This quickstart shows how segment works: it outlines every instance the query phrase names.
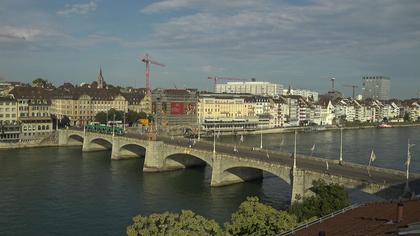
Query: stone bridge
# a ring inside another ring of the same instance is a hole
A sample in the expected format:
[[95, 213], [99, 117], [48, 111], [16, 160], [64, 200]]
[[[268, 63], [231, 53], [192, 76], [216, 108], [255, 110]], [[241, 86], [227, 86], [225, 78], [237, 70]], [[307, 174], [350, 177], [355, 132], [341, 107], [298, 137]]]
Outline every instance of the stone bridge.
[[308, 194], [314, 180], [322, 179], [328, 183], [336, 183], [349, 188], [355, 188], [367, 193], [374, 194], [380, 193], [395, 186], [405, 183], [404, 172], [380, 168], [371, 169], [371, 177], [367, 176], [366, 167], [350, 163], [343, 165], [331, 161], [329, 171], [325, 172], [325, 159], [310, 157], [298, 156], [298, 168], [293, 169], [290, 155], [273, 152], [261, 152], [246, 150], [242, 150], [238, 153], [232, 151], [231, 147], [220, 145], [214, 154], [212, 143], [201, 141], [189, 148], [188, 140], [182, 139], [173, 139], [161, 137], [154, 140], [145, 136], [135, 135], [114, 136], [105, 134], [70, 130], [59, 130], [59, 146], [81, 145], [84, 152], [103, 150], [112, 150], [111, 158], [115, 160], [144, 156], [145, 157], [143, 172], [158, 172], [175, 170], [200, 165], [209, 165], [212, 169], [211, 186], [218, 187], [256, 179], [263, 177], [263, 171], [273, 174], [291, 185], [292, 192], [291, 201], [295, 201]]

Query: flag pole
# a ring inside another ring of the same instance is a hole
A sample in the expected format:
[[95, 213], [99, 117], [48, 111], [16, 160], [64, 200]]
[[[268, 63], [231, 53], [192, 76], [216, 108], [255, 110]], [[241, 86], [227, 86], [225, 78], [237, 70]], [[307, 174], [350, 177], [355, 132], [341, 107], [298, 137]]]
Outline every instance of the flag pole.
[[312, 158], [313, 153], [315, 149], [315, 145], [314, 143], [311, 149], [311, 153], [310, 155]]
[[406, 180], [405, 193], [410, 192], [409, 183], [409, 170], [411, 161], [411, 157], [410, 148], [415, 145], [414, 144], [410, 144], [410, 140], [408, 138], [407, 152], [407, 156], [406, 167], [407, 165], [406, 172]]

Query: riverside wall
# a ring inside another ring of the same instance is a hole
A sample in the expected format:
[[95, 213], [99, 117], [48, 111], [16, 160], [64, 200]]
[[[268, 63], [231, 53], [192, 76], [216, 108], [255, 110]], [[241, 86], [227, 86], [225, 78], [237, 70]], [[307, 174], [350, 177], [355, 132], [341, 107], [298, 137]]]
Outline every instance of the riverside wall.
[[44, 137], [40, 140], [36, 140], [23, 142], [11, 143], [0, 143], [0, 150], [5, 149], [14, 149], [29, 148], [48, 147], [58, 147], [58, 136], [57, 131], [53, 132], [49, 135]]

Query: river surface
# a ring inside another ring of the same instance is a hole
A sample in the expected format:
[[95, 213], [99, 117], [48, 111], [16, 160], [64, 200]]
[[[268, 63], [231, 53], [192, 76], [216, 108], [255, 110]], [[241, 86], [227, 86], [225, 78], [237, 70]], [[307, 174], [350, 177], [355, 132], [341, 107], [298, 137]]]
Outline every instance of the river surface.
[[[284, 181], [269, 174], [262, 180], [218, 188], [210, 188], [211, 168], [205, 167], [162, 173], [142, 173], [143, 158], [120, 161], [110, 161], [110, 151], [83, 153], [79, 147], [70, 148], [47, 148], [8, 150], [0, 150], [0, 235], [124, 235], [126, 227], [131, 223], [131, 218], [138, 214], [146, 215], [154, 212], [173, 211], [177, 212], [183, 209], [190, 209], [206, 217], [215, 219], [221, 223], [225, 222], [247, 196], [258, 196], [266, 203], [278, 208], [286, 208], [290, 197], [290, 188]], [[374, 165], [404, 170], [408, 139], [419, 145], [412, 148], [413, 158], [411, 170], [420, 173], [420, 165], [417, 160], [420, 156], [420, 128], [396, 128], [385, 129], [345, 130], [343, 136], [344, 144], [344, 160], [366, 164], [373, 146], [377, 157]], [[310, 154], [311, 148], [315, 142], [314, 155], [334, 159], [338, 159], [339, 141], [339, 130], [314, 133], [299, 133], [298, 138], [298, 153]], [[262, 135], [264, 148], [291, 152], [293, 148], [293, 134]], [[353, 190], [350, 195], [353, 202], [364, 202], [379, 198]], [[244, 142], [239, 145], [260, 146], [260, 135], [244, 136]], [[220, 137], [218, 142], [234, 142], [235, 137]]]

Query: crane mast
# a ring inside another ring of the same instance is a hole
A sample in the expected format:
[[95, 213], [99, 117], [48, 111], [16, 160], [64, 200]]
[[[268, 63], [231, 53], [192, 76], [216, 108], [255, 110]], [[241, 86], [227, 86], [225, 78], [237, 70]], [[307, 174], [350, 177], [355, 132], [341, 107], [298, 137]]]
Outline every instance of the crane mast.
[[141, 58], [141, 62], [145, 63], [146, 69], [145, 73], [146, 81], [145, 88], [146, 86], [146, 92], [149, 96], [151, 92], [150, 79], [150, 64], [159, 65], [157, 66], [165, 67], [165, 65], [159, 62], [155, 61], [151, 59], [150, 58], [148, 54], [147, 53]]

